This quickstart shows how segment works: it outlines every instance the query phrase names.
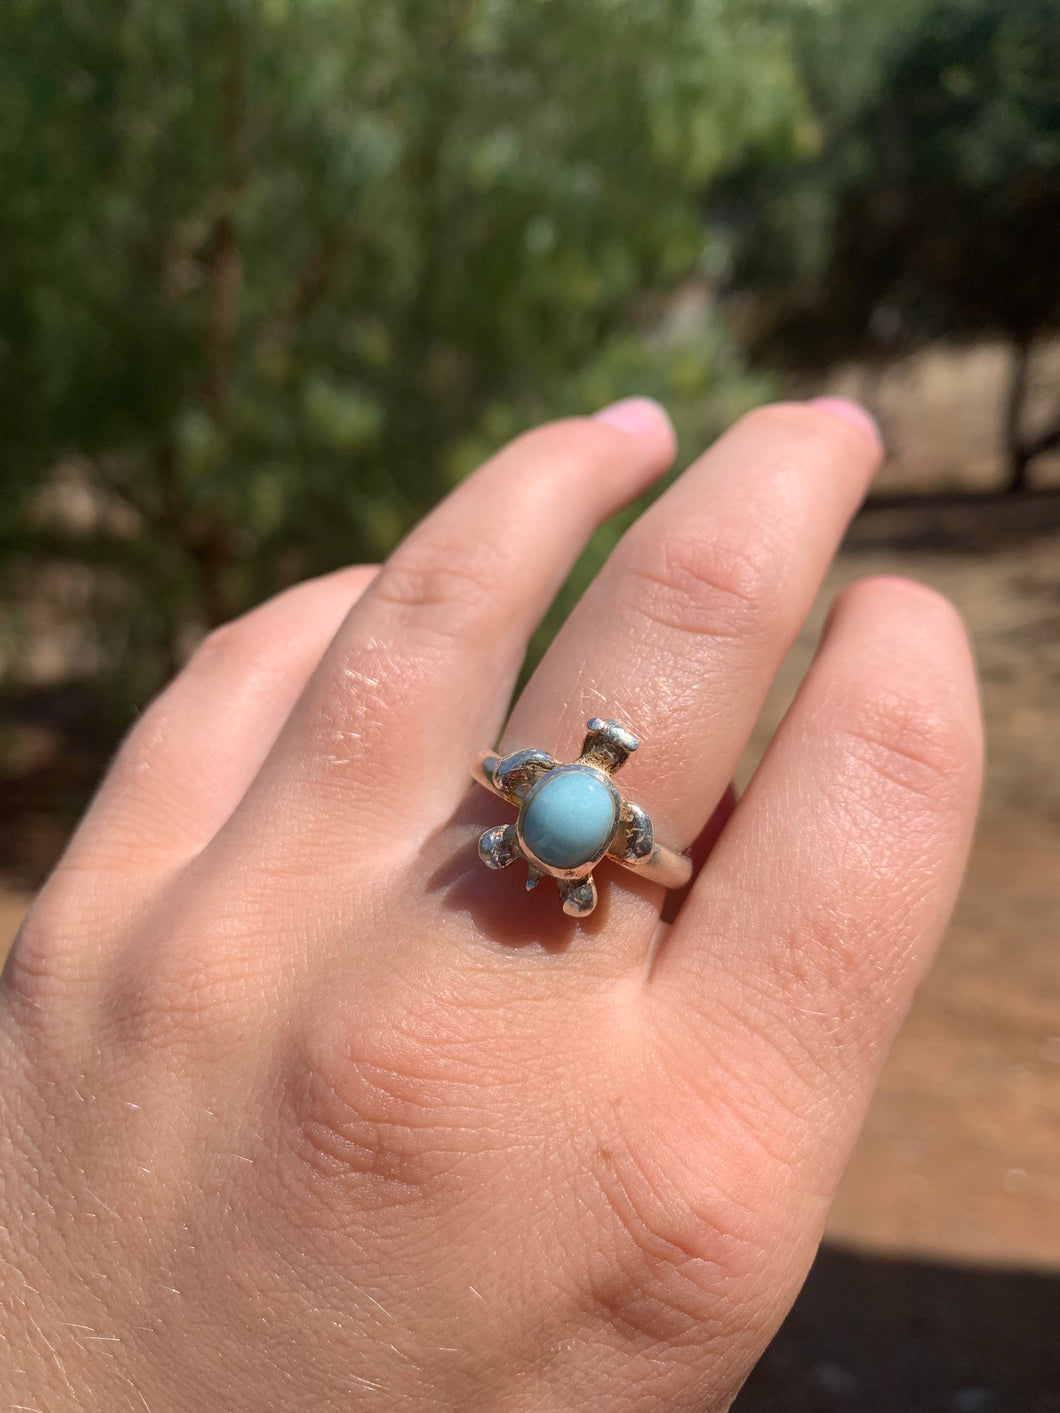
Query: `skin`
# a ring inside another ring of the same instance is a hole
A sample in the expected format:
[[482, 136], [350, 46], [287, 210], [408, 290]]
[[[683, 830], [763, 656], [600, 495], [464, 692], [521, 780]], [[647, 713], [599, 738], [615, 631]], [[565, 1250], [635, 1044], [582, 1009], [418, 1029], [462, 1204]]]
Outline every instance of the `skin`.
[[[598, 417], [549, 424], [516, 440], [442, 502], [378, 571], [356, 568], [299, 586], [212, 635], [136, 726], [15, 944], [0, 985], [0, 1408], [165, 1413], [631, 1410], [725, 1410], [789, 1307], [805, 1275], [879, 1068], [951, 911], [973, 827], [982, 756], [974, 667], [957, 613], [932, 591], [901, 579], [863, 580], [836, 601], [816, 659], [750, 787], [734, 809], [728, 783], [765, 692], [882, 455], [877, 434], [849, 404], [775, 405], [744, 417], [629, 529], [504, 722], [528, 637], [594, 527], [661, 475], [674, 454], [672, 429], [656, 405], [636, 399]], [[653, 814], [659, 838], [695, 854], [699, 875], [679, 899], [604, 863], [597, 911], [584, 922], [564, 917], [550, 882], [525, 895], [520, 867], [492, 874], [476, 858], [477, 833], [512, 814], [467, 777], [479, 748], [540, 746], [570, 760], [590, 715], [618, 717], [642, 738], [620, 787]]]

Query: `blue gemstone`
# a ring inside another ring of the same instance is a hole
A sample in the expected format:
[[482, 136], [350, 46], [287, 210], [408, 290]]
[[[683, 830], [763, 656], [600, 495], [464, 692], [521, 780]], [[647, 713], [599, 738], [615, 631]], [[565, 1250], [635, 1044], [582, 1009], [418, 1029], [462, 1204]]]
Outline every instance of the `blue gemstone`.
[[528, 850], [543, 863], [554, 868], [571, 869], [596, 859], [610, 841], [617, 823], [618, 802], [613, 789], [595, 773], [585, 768], [575, 766], [550, 772], [528, 794], [522, 810], [521, 833]]

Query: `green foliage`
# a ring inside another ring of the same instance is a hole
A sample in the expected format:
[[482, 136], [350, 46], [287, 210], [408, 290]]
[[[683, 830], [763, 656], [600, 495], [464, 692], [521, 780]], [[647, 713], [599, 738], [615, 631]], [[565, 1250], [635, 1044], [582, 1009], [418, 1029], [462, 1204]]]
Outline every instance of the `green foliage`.
[[[98, 559], [117, 568], [129, 592], [115, 597], [110, 656], [140, 693], [165, 673], [187, 633], [230, 614], [292, 577], [380, 554], [480, 456], [527, 422], [643, 389], [694, 408], [695, 433], [702, 436], [757, 393], [709, 305], [684, 333], [666, 332], [665, 293], [711, 270], [719, 247], [702, 220], [702, 192], [750, 151], [774, 161], [812, 140], [812, 126], [785, 39], [799, 0], [775, 12], [764, 0], [51, 0], [0, 0], [0, 240], [0, 508], [8, 550]], [[110, 513], [86, 537], [43, 528], [31, 490], [73, 458]]]
[[729, 193], [743, 208], [735, 281], [760, 293], [761, 346], [800, 366], [822, 366], [848, 356], [892, 356], [933, 338], [1003, 334], [1022, 347], [1060, 321], [1060, 78], [1060, 6], [1044, 0], [893, 0], [886, 6], [844, 0], [829, 24], [803, 26], [798, 53], [825, 136], [818, 152], [779, 171], [746, 166]]

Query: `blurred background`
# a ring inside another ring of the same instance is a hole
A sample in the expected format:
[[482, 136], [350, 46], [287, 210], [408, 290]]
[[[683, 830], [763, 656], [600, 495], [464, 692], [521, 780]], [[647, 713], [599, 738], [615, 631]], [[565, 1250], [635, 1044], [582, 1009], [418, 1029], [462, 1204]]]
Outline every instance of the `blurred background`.
[[[658, 396], [675, 414], [685, 462], [740, 412], [769, 396], [840, 392], [860, 397], [880, 418], [892, 455], [771, 698], [742, 771], [745, 778], [805, 667], [830, 593], [867, 571], [906, 572], [942, 587], [965, 611], [979, 654], [991, 749], [983, 818], [964, 897], [938, 963], [893, 1054], [807, 1289], [737, 1405], [743, 1413], [1043, 1413], [1060, 1410], [1060, 101], [1060, 3], [1042, 0], [0, 0], [0, 953], [129, 722], [210, 627], [304, 575], [384, 555], [410, 525], [489, 451], [528, 424], [636, 392]], [[534, 645], [535, 654], [623, 527], [600, 533]]]

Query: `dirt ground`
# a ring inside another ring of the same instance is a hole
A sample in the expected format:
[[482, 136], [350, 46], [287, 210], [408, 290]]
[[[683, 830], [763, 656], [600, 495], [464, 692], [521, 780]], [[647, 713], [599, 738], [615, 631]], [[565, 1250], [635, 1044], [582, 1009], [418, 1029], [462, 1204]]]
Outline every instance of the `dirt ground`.
[[[856, 522], [813, 616], [780, 675], [743, 772], [768, 738], [810, 657], [829, 599], [846, 582], [876, 572], [903, 572], [939, 587], [959, 605], [971, 629], [980, 666], [990, 754], [981, 823], [965, 889], [939, 957], [891, 1056], [833, 1211], [824, 1248], [798, 1304], [735, 1407], [745, 1413], [1060, 1413], [1060, 494], [1021, 502], [937, 503], [869, 509]], [[987, 348], [957, 359], [927, 357], [870, 389], [897, 455], [883, 483], [887, 489], [987, 486], [999, 475], [989, 407], [1005, 374], [1000, 351]], [[0, 880], [0, 948], [13, 933], [27, 895]], [[850, 375], [845, 387], [866, 393], [865, 377]]]

